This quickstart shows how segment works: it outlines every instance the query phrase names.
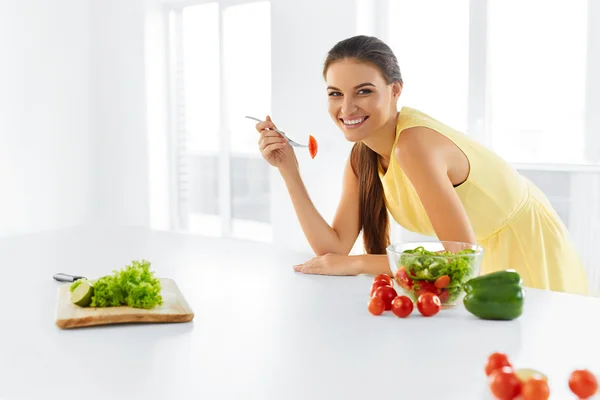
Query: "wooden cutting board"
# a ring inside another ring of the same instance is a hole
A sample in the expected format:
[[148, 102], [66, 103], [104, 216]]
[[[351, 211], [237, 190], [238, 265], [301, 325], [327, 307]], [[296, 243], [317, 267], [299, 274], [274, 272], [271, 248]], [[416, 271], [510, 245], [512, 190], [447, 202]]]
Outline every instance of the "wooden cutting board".
[[164, 304], [149, 310], [129, 307], [125, 306], [117, 307], [96, 308], [82, 307], [75, 305], [71, 302], [69, 289], [71, 284], [63, 284], [59, 287], [57, 295], [56, 325], [63, 329], [102, 325], [126, 323], [171, 323], [190, 322], [194, 317], [193, 312], [177, 285], [172, 279], [160, 278], [161, 284], [161, 294]]

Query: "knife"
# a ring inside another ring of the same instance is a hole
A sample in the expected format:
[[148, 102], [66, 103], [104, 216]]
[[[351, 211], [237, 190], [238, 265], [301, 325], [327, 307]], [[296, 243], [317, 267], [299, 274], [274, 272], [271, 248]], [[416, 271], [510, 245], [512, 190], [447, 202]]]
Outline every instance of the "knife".
[[53, 276], [53, 277], [56, 281], [63, 282], [73, 282], [80, 279], [86, 279], [86, 278], [82, 276], [72, 275], [64, 273], [58, 273]]

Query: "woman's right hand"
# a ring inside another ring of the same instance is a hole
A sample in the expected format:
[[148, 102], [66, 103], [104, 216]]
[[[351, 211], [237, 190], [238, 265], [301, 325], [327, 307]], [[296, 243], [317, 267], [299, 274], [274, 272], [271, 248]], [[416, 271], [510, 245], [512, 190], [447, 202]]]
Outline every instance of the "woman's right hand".
[[276, 127], [269, 116], [267, 116], [265, 121], [257, 123], [256, 130], [261, 134], [258, 141], [259, 149], [264, 159], [271, 165], [281, 170], [284, 169], [297, 168], [298, 165], [294, 150], [287, 140], [274, 130]]

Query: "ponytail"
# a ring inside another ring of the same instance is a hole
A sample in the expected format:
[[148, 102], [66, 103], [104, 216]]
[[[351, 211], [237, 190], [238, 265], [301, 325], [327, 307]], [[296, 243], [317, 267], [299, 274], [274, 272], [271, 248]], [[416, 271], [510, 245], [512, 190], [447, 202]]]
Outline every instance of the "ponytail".
[[378, 172], [378, 154], [361, 142], [356, 142], [352, 148], [350, 161], [353, 171], [359, 182], [359, 225], [362, 231], [364, 247], [367, 254], [386, 254], [386, 248], [389, 244], [389, 225], [388, 216], [383, 188]]

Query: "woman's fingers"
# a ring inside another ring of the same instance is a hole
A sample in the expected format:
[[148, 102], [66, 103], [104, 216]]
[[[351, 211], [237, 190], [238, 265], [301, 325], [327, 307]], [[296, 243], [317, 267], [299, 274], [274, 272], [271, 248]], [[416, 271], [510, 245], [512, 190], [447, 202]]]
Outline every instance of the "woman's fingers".
[[270, 118], [270, 116], [267, 116], [265, 121], [262, 121], [256, 124], [256, 128], [257, 132], [261, 133], [263, 131], [269, 129], [276, 129], [275, 125]]
[[317, 257], [302, 264], [295, 265], [294, 267], [294, 271], [299, 272], [306, 274], [321, 274], [322, 272], [322, 266]]
[[278, 142], [276, 143], [272, 143], [268, 145], [263, 149], [261, 151], [263, 158], [268, 159], [274, 151], [281, 149], [283, 149], [286, 145], [286, 143]]
[[285, 144], [286, 140], [280, 136], [276, 137], [266, 137], [262, 139], [259, 143], [259, 147], [260, 151], [262, 151], [269, 146], [275, 144]]
[[274, 137], [275, 138], [283, 138], [280, 134], [274, 131], [268, 130], [263, 130], [260, 135], [258, 140], [258, 144], [259, 144], [266, 138]]

